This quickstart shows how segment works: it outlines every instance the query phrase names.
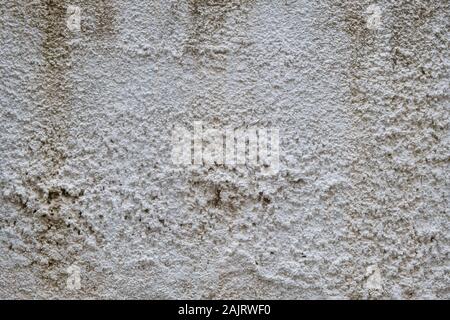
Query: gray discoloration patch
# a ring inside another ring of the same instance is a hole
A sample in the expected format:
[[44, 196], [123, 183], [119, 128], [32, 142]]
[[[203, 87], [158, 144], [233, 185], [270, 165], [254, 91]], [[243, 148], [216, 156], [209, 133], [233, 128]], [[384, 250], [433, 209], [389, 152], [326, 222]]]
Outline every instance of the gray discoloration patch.
[[66, 43], [66, 6], [65, 2], [50, 0], [44, 3], [45, 8], [42, 12], [43, 26], [43, 40], [42, 49], [43, 59], [42, 82], [44, 90], [44, 99], [43, 104], [38, 111], [37, 117], [48, 132], [45, 132], [40, 153], [46, 158], [50, 160], [49, 167], [50, 175], [56, 174], [66, 156], [63, 150], [67, 137], [67, 131], [66, 127], [70, 113], [69, 97], [70, 93], [68, 85], [68, 68], [71, 59], [69, 48]]
[[203, 0], [191, 0], [187, 3], [190, 16], [189, 37], [184, 49], [184, 51], [194, 57], [195, 60], [206, 67], [220, 71], [226, 70], [226, 58], [230, 50], [223, 41], [226, 37], [227, 30], [231, 27], [227, 23], [228, 16], [232, 14], [241, 14], [245, 16], [251, 1], [229, 1], [215, 0], [211, 1]]
[[[29, 138], [27, 142], [31, 146], [27, 151], [29, 165], [23, 172], [19, 189], [9, 185], [3, 199], [19, 208], [17, 218], [7, 221], [3, 227], [9, 228], [19, 235], [23, 250], [16, 249], [14, 245], [9, 245], [9, 252], [14, 255], [22, 256], [28, 266], [33, 266], [38, 277], [42, 278], [53, 291], [63, 293], [66, 281], [66, 267], [77, 261], [79, 254], [85, 249], [86, 239], [91, 237], [98, 245], [103, 241], [103, 237], [90, 220], [83, 215], [80, 205], [85, 191], [65, 186], [71, 182], [66, 178], [64, 183], [58, 182], [62, 175], [62, 170], [68, 170], [67, 160], [70, 156], [67, 147], [73, 140], [69, 132], [73, 129], [73, 84], [71, 78], [74, 72], [73, 59], [73, 50], [69, 42], [75, 36], [67, 27], [66, 22], [68, 5], [74, 2], [48, 0], [32, 4], [23, 9], [24, 22], [31, 18], [29, 26], [34, 28], [40, 36], [40, 59], [37, 65], [37, 74], [33, 79], [34, 83], [27, 83], [28, 93], [32, 100], [29, 106], [32, 121], [25, 126], [25, 131]], [[102, 2], [99, 23], [99, 34], [108, 34], [112, 29], [107, 21], [112, 19], [111, 11], [106, 15], [107, 7]]]

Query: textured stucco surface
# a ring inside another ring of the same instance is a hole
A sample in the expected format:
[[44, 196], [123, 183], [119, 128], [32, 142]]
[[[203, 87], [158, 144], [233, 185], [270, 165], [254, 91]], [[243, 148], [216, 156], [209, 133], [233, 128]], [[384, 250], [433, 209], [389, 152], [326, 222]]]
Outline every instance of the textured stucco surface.
[[[383, 10], [380, 28], [368, 29], [366, 10], [371, 1], [244, 0], [240, 1], [210, 0], [12, 1], [0, 0], [0, 298], [306, 298], [390, 298], [395, 299], [450, 298], [449, 253], [449, 63], [448, 48], [450, 5], [448, 0], [418, 1], [393, 0], [375, 2]], [[171, 130], [176, 124], [191, 128], [196, 119], [211, 127], [258, 125], [262, 127], [279, 127], [281, 140], [280, 172], [267, 178], [250, 168], [211, 166], [184, 168], [171, 165]], [[81, 7], [81, 32], [71, 32], [66, 26], [68, 4]], [[81, 290], [67, 289], [68, 266], [81, 268]]]

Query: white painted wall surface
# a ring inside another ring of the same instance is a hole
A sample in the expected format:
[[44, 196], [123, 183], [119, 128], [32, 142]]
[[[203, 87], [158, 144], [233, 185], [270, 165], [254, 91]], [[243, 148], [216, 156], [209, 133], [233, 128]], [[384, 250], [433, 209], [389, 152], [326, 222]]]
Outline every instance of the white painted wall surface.
[[[449, 49], [449, 1], [399, 1], [215, 0], [123, 0], [101, 1], [75, 0], [0, 0], [0, 298], [132, 298], [145, 299], [182, 298], [284, 298], [297, 299], [332, 298], [450, 299], [449, 260]], [[185, 168], [171, 164], [171, 129], [178, 124], [191, 129], [195, 120], [209, 127], [275, 127], [280, 129], [280, 172], [268, 178], [247, 167], [230, 168], [219, 165]], [[81, 29], [71, 31], [67, 24], [69, 5], [80, 7]]]

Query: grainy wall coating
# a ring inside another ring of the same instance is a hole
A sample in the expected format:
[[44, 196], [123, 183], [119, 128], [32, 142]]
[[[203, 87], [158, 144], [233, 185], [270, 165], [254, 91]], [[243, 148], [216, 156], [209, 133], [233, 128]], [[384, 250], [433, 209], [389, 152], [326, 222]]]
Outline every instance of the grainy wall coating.
[[[449, 258], [449, 63], [448, 48], [450, 4], [447, 0], [414, 1], [202, 0], [113, 0], [109, 1], [67, 0], [0, 0], [0, 188], [0, 298], [289, 298], [294, 299], [337, 298], [450, 299]], [[171, 129], [177, 124], [191, 129], [195, 120], [213, 128], [255, 126], [280, 128], [280, 170], [275, 176], [265, 176], [253, 168], [216, 165], [187, 168], [171, 164]], [[81, 31], [71, 31], [67, 25], [69, 5], [78, 6], [81, 11]], [[74, 270], [80, 273], [79, 283], [72, 281]]]

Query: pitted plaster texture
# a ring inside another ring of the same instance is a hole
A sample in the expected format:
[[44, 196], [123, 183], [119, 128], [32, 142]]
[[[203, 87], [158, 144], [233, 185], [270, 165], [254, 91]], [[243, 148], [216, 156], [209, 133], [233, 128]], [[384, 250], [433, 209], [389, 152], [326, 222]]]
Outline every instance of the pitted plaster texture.
[[[74, 0], [0, 0], [0, 299], [108, 299], [242, 298], [247, 299], [450, 299], [449, 256], [449, 31], [450, 3], [446, 0], [415, 1], [199, 0], [120, 0], [102, 1]], [[191, 129], [195, 120], [211, 128], [274, 127], [280, 130], [280, 172], [266, 177], [253, 167], [213, 165], [194, 167], [174, 166], [171, 161], [171, 131], [176, 124]], [[81, 30], [71, 32], [66, 23], [70, 4], [81, 9]], [[68, 278], [79, 267], [81, 287], [68, 286]], [[366, 9], [375, 4], [381, 13], [379, 24], [368, 24], [374, 13]]]

